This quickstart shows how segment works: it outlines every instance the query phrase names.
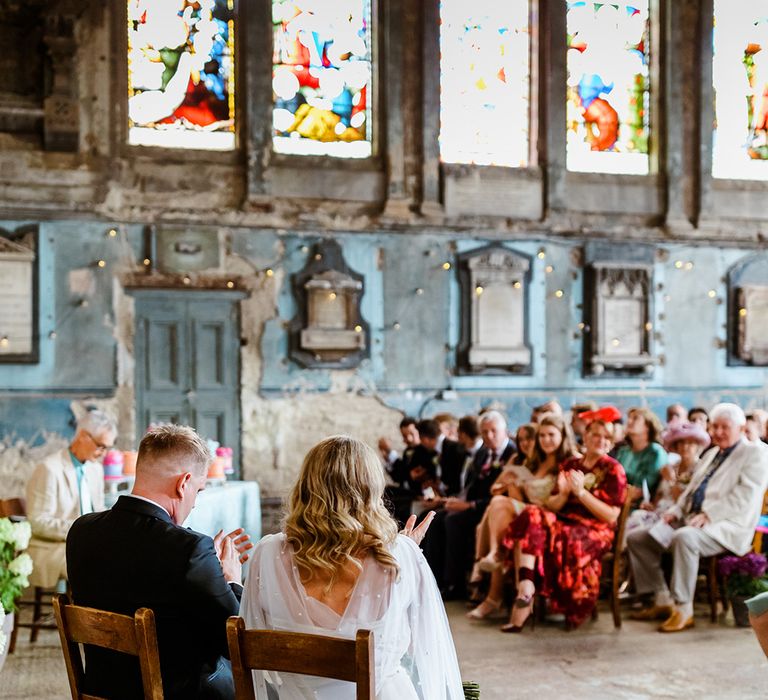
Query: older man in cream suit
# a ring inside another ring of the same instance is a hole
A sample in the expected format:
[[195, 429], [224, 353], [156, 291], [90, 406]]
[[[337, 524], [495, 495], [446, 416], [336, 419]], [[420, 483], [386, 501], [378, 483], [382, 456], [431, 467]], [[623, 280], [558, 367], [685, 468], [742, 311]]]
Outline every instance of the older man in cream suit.
[[[746, 420], [743, 411], [735, 404], [719, 404], [711, 412], [711, 429], [713, 444], [720, 449], [710, 451], [699, 464], [691, 481], [674, 506], [664, 513], [660, 522], [652, 528], [631, 533], [626, 541], [638, 593], [655, 592], [655, 601], [651, 607], [633, 614], [633, 619], [667, 619], [658, 629], [663, 632], [677, 632], [693, 626], [693, 599], [700, 557], [716, 555], [727, 551], [742, 556], [749, 551], [761, 510], [764, 492], [768, 486], [768, 450], [761, 446], [747, 442], [742, 434]], [[661, 567], [661, 559], [663, 551], [671, 551], [673, 559], [671, 590], [667, 587]]]
[[103, 468], [99, 461], [113, 444], [116, 436], [116, 426], [112, 418], [100, 411], [90, 411], [78, 421], [76, 433], [69, 447], [49, 456], [36, 467], [27, 485], [27, 514], [33, 534], [28, 551], [35, 565], [29, 582], [34, 586], [53, 587], [62, 579], [66, 579], [66, 564], [65, 541], [71, 525], [81, 514], [104, 510], [104, 479]]

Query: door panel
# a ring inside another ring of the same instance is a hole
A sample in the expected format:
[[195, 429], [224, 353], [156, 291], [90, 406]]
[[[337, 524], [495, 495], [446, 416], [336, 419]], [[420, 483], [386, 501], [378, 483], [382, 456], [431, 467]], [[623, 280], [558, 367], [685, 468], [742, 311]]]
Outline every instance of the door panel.
[[142, 436], [149, 424], [166, 422], [191, 425], [202, 436], [233, 448], [234, 464], [239, 465], [239, 436], [240, 424], [239, 401], [239, 327], [238, 302], [240, 297], [220, 292], [169, 292], [135, 290], [136, 335], [135, 339], [137, 423], [138, 436]]

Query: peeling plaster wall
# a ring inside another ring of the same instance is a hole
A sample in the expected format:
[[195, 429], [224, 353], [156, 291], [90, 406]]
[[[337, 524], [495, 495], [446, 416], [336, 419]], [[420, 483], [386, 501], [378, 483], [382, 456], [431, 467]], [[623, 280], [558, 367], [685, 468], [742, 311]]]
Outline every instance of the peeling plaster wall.
[[[242, 475], [259, 480], [266, 496], [281, 496], [291, 482], [308, 447], [329, 433], [348, 432], [374, 443], [381, 434], [399, 440], [397, 424], [402, 413], [429, 415], [442, 410], [464, 415], [494, 402], [506, 411], [513, 425], [527, 420], [532, 406], [555, 397], [564, 405], [588, 398], [626, 408], [641, 403], [660, 413], [673, 401], [706, 406], [728, 398], [748, 407], [766, 407], [768, 369], [727, 366], [727, 271], [750, 255], [766, 255], [768, 183], [713, 182], [708, 173], [711, 41], [702, 40], [712, 0], [664, 0], [658, 53], [665, 56], [656, 91], [660, 106], [654, 137], [660, 145], [657, 172], [645, 178], [568, 173], [564, 168], [565, 52], [556, 31], [564, 4], [542, 1], [547, 23], [539, 28], [537, 43], [543, 79], [536, 84], [536, 124], [541, 157], [527, 169], [440, 166], [436, 143], [439, 120], [438, 31], [423, 18], [435, 18], [437, 0], [419, 9], [417, 0], [381, 3], [382, 59], [379, 67], [381, 152], [371, 162], [278, 158], [269, 153], [271, 75], [268, 20], [262, 27], [255, 11], [241, 25], [241, 117], [238, 152], [227, 154], [129, 148], [125, 143], [124, 4], [77, 0], [61, 5], [80, 8], [75, 27], [77, 50], [72, 86], [79, 99], [79, 150], [68, 154], [44, 150], [42, 138], [0, 133], [0, 226], [8, 230], [33, 222], [40, 225], [40, 362], [35, 365], [0, 365], [0, 437], [36, 450], [71, 437], [73, 406], [103, 405], [119, 418], [121, 447], [136, 446], [134, 327], [132, 284], [183, 287], [180, 277], [150, 273], [143, 267], [143, 226], [185, 226], [217, 230], [220, 266], [191, 276], [190, 289], [235, 280], [246, 295], [241, 304], [240, 392]], [[583, 247], [594, 241], [610, 242], [628, 253], [638, 243], [654, 246], [654, 350], [661, 360], [651, 379], [582, 377]], [[456, 373], [461, 303], [456, 271], [443, 269], [456, 255], [493, 242], [532, 258], [528, 329], [533, 355], [529, 376], [467, 376]], [[361, 311], [370, 328], [370, 356], [354, 371], [305, 370], [289, 360], [287, 327], [297, 310], [289, 279], [304, 267], [310, 245], [328, 235], [340, 241], [347, 264], [366, 279]], [[674, 268], [676, 259], [693, 263], [690, 270]]]

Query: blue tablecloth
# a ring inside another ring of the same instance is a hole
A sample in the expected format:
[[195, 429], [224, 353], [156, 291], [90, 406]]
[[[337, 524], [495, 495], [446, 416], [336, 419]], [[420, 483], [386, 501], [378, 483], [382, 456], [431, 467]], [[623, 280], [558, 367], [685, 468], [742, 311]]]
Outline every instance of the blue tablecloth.
[[199, 532], [213, 537], [221, 528], [226, 533], [242, 526], [255, 544], [261, 537], [261, 520], [260, 491], [258, 483], [254, 481], [228, 481], [220, 485], [210, 485], [197, 496], [196, 505], [183, 525]]

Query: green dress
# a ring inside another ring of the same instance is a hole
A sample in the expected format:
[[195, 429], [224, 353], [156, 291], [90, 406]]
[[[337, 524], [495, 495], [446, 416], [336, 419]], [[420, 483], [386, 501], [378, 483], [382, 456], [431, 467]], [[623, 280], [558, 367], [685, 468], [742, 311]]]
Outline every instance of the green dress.
[[623, 465], [629, 484], [638, 487], [642, 487], [644, 479], [653, 498], [661, 478], [661, 470], [668, 462], [668, 456], [666, 452], [658, 443], [653, 442], [639, 452], [634, 452], [629, 445], [620, 447], [615, 458]]

